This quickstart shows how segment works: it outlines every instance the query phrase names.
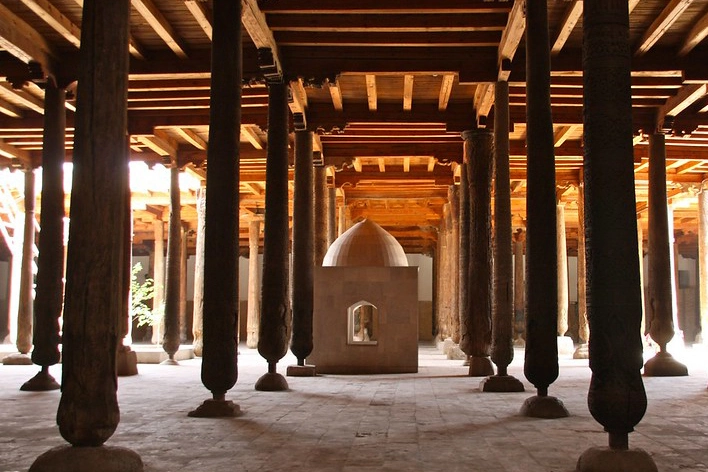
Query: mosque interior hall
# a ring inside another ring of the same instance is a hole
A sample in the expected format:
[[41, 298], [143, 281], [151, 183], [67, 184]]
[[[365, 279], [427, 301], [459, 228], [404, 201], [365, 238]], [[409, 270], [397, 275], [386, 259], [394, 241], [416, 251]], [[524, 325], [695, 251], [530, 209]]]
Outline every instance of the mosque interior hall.
[[708, 0], [430, 0], [345, 2], [333, 0], [0, 0], [0, 404], [0, 471], [75, 472], [275, 471], [412, 471], [436, 469], [512, 472], [708, 471], [708, 368], [708, 151]]

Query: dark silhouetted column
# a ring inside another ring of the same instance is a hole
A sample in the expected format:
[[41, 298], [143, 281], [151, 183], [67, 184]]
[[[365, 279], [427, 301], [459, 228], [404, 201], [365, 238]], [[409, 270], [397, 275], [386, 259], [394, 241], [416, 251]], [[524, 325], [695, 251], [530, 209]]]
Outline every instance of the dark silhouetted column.
[[202, 187], [198, 190], [196, 203], [197, 217], [197, 228], [195, 250], [194, 287], [193, 310], [193, 324], [192, 328], [193, 340], [193, 348], [195, 356], [201, 357], [203, 350], [203, 305], [204, 283], [204, 244], [205, 228], [206, 188]]
[[578, 244], [577, 267], [578, 328], [578, 334], [579, 344], [573, 355], [573, 359], [585, 359], [589, 358], [588, 342], [589, 338], [589, 328], [587, 316], [587, 305], [586, 288], [587, 280], [585, 244], [585, 224], [584, 219], [585, 195], [583, 177], [581, 173], [581, 181], [578, 187], [578, 202], [577, 200], [579, 225], [578, 228]]
[[181, 267], [181, 247], [182, 233], [179, 179], [179, 170], [175, 159], [170, 169], [170, 210], [166, 267], [165, 304], [164, 316], [165, 328], [162, 343], [163, 348], [169, 357], [160, 364], [167, 365], [178, 365], [174, 357], [180, 345], [180, 301]]

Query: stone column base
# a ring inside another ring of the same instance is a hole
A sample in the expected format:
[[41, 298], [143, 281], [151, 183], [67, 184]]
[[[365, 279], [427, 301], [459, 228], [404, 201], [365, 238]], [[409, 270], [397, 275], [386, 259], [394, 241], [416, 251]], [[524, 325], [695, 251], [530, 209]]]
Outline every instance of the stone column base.
[[494, 374], [494, 369], [491, 361], [489, 357], [485, 357], [469, 356], [469, 371], [468, 375], [472, 377], [490, 376]]
[[233, 417], [240, 416], [242, 413], [238, 404], [236, 404], [231, 401], [209, 399], [204, 401], [201, 405], [194, 410], [188, 413], [188, 417], [204, 417], [208, 418], [229, 417]]
[[137, 360], [137, 354], [128, 346], [122, 346], [118, 349], [116, 363], [117, 376], [127, 376], [138, 375]]
[[32, 365], [33, 363], [29, 354], [24, 354], [17, 352], [19, 353], [14, 353], [7, 356], [3, 359], [3, 365]]
[[54, 448], [40, 455], [30, 467], [29, 472], [94, 472], [99, 470], [103, 472], [140, 472], [144, 471], [142, 460], [137, 453], [127, 448], [102, 446], [96, 447], [76, 447], [69, 445]]
[[287, 391], [289, 388], [285, 377], [280, 374], [276, 372], [277, 373], [267, 373], [259, 378], [255, 385], [255, 390], [260, 391]]
[[488, 377], [480, 383], [480, 390], [484, 392], [521, 392], [525, 391], [523, 384], [519, 380], [512, 376], [507, 375], [503, 376], [497, 375]]
[[161, 362], [160, 361], [160, 365], [178, 366], [180, 364], [176, 360], [172, 358], [169, 358], [165, 360]]
[[589, 359], [589, 352], [588, 345], [587, 343], [583, 343], [578, 345], [578, 346], [573, 354], [573, 359]]
[[294, 377], [311, 377], [316, 376], [316, 367], [313, 365], [291, 365], [287, 367], [286, 375]]
[[572, 338], [568, 336], [558, 336], [557, 338], [558, 356], [570, 356], [574, 354], [575, 348]]
[[650, 455], [645, 451], [641, 449], [618, 450], [607, 447], [594, 447], [587, 450], [579, 457], [576, 468], [576, 472], [623, 472], [627, 471], [638, 472], [658, 472], [657, 467]]
[[569, 413], [562, 402], [562, 401], [555, 397], [549, 396], [539, 396], [537, 395], [526, 399], [520, 410], [520, 414], [523, 416], [548, 419], [562, 418], [569, 416]]
[[34, 377], [23, 384], [19, 389], [23, 391], [48, 391], [60, 389], [60, 385], [48, 371], [45, 367], [39, 372]]
[[644, 366], [644, 376], [687, 376], [688, 372], [687, 367], [673, 358], [671, 354], [667, 352], [659, 352], [652, 358], [647, 361]]

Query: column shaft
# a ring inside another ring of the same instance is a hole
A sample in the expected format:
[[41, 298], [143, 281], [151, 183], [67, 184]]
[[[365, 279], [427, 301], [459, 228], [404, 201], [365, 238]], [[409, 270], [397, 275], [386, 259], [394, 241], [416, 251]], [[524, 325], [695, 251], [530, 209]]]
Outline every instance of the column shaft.
[[314, 250], [315, 264], [320, 267], [328, 248], [327, 207], [328, 195], [326, 177], [326, 168], [322, 166], [314, 166]]
[[523, 228], [518, 228], [514, 234], [513, 238], [514, 244], [514, 309], [515, 337], [518, 342], [524, 342], [525, 336], [525, 299], [524, 262], [524, 249], [525, 233]]
[[152, 344], [160, 343], [164, 332], [164, 304], [165, 282], [165, 256], [164, 223], [162, 219], [158, 218], [153, 223], [154, 234], [155, 238], [154, 243], [153, 278], [154, 282], [153, 313], [159, 314], [154, 319], [154, 323], [152, 326]]
[[699, 273], [698, 277], [699, 283], [700, 329], [700, 339], [703, 344], [708, 340], [708, 238], [708, 180], [704, 180], [701, 185], [701, 189], [698, 195], [698, 218], [699, 222], [698, 233], [698, 265]]
[[194, 354], [197, 356], [202, 356], [203, 348], [203, 305], [204, 283], [204, 246], [205, 226], [206, 188], [202, 187], [198, 190], [196, 206], [197, 214], [197, 229], [195, 247], [194, 291], [193, 306], [193, 324], [192, 329]]
[[254, 349], [258, 347], [258, 335], [260, 320], [260, 273], [258, 257], [259, 255], [260, 230], [261, 222], [260, 218], [253, 218], [249, 224], [249, 257], [248, 300], [247, 329], [247, 336], [246, 343], [249, 348]]
[[558, 308], [558, 319], [557, 330], [558, 336], [565, 336], [568, 330], [569, 324], [568, 316], [569, 302], [568, 269], [567, 244], [566, 239], [565, 216], [565, 204], [559, 201], [556, 206], [557, 242], [558, 272], [558, 292], [557, 296]]
[[17, 348], [20, 354], [28, 354], [32, 347], [33, 327], [33, 268], [35, 237], [35, 169], [25, 169], [24, 194], [24, 225], [19, 299], [17, 318]]
[[165, 299], [165, 310], [164, 314], [165, 324], [165, 330], [162, 342], [163, 349], [169, 356], [169, 361], [174, 362], [174, 356], [180, 346], [180, 301], [181, 267], [181, 245], [182, 235], [181, 212], [179, 180], [179, 169], [174, 161], [170, 170], [170, 208], [166, 270]]

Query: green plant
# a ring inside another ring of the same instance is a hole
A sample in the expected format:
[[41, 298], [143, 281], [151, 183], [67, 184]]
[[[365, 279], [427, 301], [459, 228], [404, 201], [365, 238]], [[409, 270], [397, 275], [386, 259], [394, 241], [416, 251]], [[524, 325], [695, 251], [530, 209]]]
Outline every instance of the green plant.
[[137, 274], [142, 270], [142, 264], [139, 262], [132, 267], [131, 274], [131, 317], [137, 322], [137, 326], [154, 326], [159, 319], [159, 309], [152, 310], [145, 302], [152, 299], [155, 295], [154, 279], [150, 278], [146, 278], [144, 283], [138, 282]]

